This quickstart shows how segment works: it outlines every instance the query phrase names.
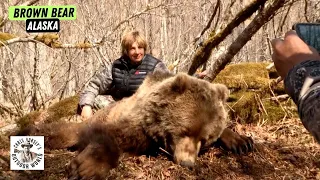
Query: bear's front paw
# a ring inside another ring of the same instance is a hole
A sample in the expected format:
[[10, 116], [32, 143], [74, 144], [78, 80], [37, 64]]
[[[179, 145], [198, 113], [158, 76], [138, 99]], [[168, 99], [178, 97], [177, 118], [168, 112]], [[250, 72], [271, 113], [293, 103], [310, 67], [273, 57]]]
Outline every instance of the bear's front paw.
[[100, 152], [99, 151], [99, 146], [96, 146], [88, 145], [82, 152], [71, 161], [68, 167], [68, 175], [69, 180], [84, 179], [92, 179], [96, 180], [105, 179], [108, 174], [109, 170], [112, 168], [109, 164], [107, 160], [107, 158], [103, 157], [108, 155]]
[[239, 133], [234, 132], [230, 129], [226, 128], [221, 135], [217, 142], [220, 145], [225, 149], [227, 150], [231, 150], [234, 153], [242, 155], [243, 154], [253, 151], [253, 141], [251, 137], [248, 137], [237, 134]]

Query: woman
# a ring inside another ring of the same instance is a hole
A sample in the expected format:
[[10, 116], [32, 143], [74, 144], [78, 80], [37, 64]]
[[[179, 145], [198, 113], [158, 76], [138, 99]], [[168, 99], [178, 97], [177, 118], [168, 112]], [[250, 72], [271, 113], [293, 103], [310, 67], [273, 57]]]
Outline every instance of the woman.
[[[85, 88], [81, 94], [80, 99], [79, 107], [81, 108], [81, 115], [83, 119], [87, 119], [93, 115], [93, 108], [101, 108], [109, 104], [115, 100], [121, 100], [122, 98], [131, 96], [138, 88], [142, 83], [148, 73], [151, 73], [157, 70], [168, 71], [168, 70], [164, 63], [149, 54], [146, 54], [147, 47], [147, 43], [144, 37], [137, 31], [131, 31], [123, 36], [121, 44], [121, 48], [122, 56], [118, 59], [114, 61], [111, 65], [95, 75]], [[100, 100], [95, 98], [99, 95], [108, 95], [112, 96], [105, 100]]]

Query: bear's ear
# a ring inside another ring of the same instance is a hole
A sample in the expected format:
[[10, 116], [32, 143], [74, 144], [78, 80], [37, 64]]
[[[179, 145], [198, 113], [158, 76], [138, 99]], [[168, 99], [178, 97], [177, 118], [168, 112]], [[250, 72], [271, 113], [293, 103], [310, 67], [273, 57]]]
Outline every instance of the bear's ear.
[[189, 78], [188, 80], [188, 75], [184, 74], [181, 73], [181, 74], [176, 75], [176, 76], [173, 81], [171, 85], [171, 89], [174, 93], [175, 92], [182, 94], [189, 86], [190, 82], [188, 82]]
[[222, 84], [211, 84], [215, 87], [218, 99], [223, 101], [226, 102], [230, 94], [230, 92], [226, 85]]

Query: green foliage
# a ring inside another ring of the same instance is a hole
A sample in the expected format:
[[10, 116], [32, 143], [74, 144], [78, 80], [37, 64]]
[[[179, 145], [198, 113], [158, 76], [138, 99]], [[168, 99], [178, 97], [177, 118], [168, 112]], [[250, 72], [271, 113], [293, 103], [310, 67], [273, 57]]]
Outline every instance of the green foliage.
[[35, 40], [42, 42], [48, 46], [51, 46], [51, 44], [58, 40], [59, 36], [58, 34], [52, 33], [42, 33], [38, 35], [35, 38]]
[[266, 121], [270, 124], [273, 124], [280, 120], [281, 120], [286, 117], [286, 112], [283, 110], [281, 108], [276, 102], [269, 100], [267, 100], [262, 102], [264, 106], [265, 110], [267, 113], [267, 115], [264, 111], [262, 114], [262, 119]]
[[[285, 102], [280, 102], [284, 109], [283, 110], [277, 102], [270, 99], [271, 97], [269, 94], [255, 91], [257, 92], [238, 91], [231, 94], [229, 100], [228, 104], [231, 108], [230, 112], [229, 112], [231, 119], [238, 119], [242, 123], [256, 123], [264, 121], [269, 124], [273, 124], [282, 119], [286, 117], [290, 117], [293, 114], [295, 117], [297, 114], [296, 109], [291, 109], [286, 107], [294, 107], [295, 105], [291, 99]], [[262, 95], [262, 99], [260, 95]]]
[[255, 76], [263, 78], [269, 78], [268, 71], [265, 67], [269, 64], [265, 63], [240, 63], [238, 64], [231, 64], [227, 66], [226, 67], [223, 71], [220, 72], [218, 76], [236, 76], [240, 75], [247, 76]]
[[55, 122], [60, 120], [65, 117], [69, 117], [76, 114], [77, 105], [79, 101], [79, 96], [72, 96], [54, 104], [44, 111], [35, 111], [31, 112], [16, 120], [17, 125], [21, 130], [29, 125], [33, 125], [37, 121], [47, 123]]
[[232, 109], [230, 112], [230, 115], [231, 119], [240, 119], [241, 123], [251, 123], [257, 120], [254, 118], [257, 117], [258, 111], [257, 100], [256, 102], [255, 96], [255, 92], [238, 91], [240, 92], [235, 92], [230, 95], [230, 96], [232, 99], [232, 101], [228, 103], [229, 105]]
[[286, 94], [283, 81], [282, 81], [276, 85], [273, 90], [275, 94]]
[[217, 76], [215, 80], [213, 81], [216, 83], [220, 83], [224, 84], [228, 86], [228, 88], [236, 90], [245, 89], [258, 89], [267, 86], [269, 82], [269, 79], [260, 77], [259, 76], [249, 75], [240, 75], [226, 76], [220, 75], [222, 76]]
[[[15, 35], [8, 33], [0, 32], [0, 47], [3, 46], [3, 43], [8, 40], [17, 37]], [[0, 22], [1, 24], [1, 20], [0, 18]]]
[[27, 125], [31, 125], [34, 124], [36, 119], [38, 119], [41, 114], [41, 112], [39, 111], [35, 111], [31, 112], [16, 120], [17, 125], [20, 129], [24, 129], [22, 128], [29, 126]]
[[283, 94], [285, 93], [283, 82], [278, 83], [271, 91], [269, 84], [274, 80], [269, 78], [271, 73], [273, 78], [277, 78], [275, 67], [268, 71], [266, 68], [269, 63], [242, 63], [240, 64], [235, 64], [229, 65], [222, 71], [219, 74], [214, 81], [214, 83], [224, 83], [232, 92], [228, 101], [228, 105], [232, 108], [229, 113], [232, 120], [236, 119], [243, 123], [252, 123], [265, 122], [272, 124], [286, 117], [289, 117], [297, 114], [294, 108], [295, 106], [291, 99], [284, 102], [280, 102], [283, 108], [279, 105], [277, 101], [271, 100], [271, 97]]
[[48, 113], [49, 115], [46, 121], [48, 123], [60, 120], [62, 118], [74, 115], [76, 114], [77, 107], [79, 100], [79, 96], [73, 96], [62, 100], [54, 104], [48, 108]]

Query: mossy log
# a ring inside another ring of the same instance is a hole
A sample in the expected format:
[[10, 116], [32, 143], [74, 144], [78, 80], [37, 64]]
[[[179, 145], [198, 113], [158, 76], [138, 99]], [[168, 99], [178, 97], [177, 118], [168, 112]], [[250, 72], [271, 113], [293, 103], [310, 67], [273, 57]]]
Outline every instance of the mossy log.
[[213, 82], [216, 83], [224, 83], [231, 91], [231, 93], [228, 104], [230, 107], [230, 116], [232, 120], [236, 120], [242, 123], [258, 123], [265, 122], [271, 124], [286, 117], [297, 116], [295, 105], [291, 99], [289, 99], [283, 102], [272, 100], [271, 97], [285, 94], [284, 85], [282, 81], [272, 88], [270, 87], [270, 83], [275, 80], [274, 78], [278, 77], [275, 68], [268, 70], [266, 68], [269, 63], [241, 63], [239, 64], [233, 64], [229, 65], [223, 70], [219, 74]]
[[38, 123], [49, 123], [63, 120], [64, 118], [68, 118], [76, 114], [77, 107], [79, 100], [79, 96], [71, 96], [56, 103], [51, 106], [46, 110], [38, 111], [34, 111], [16, 120], [17, 126], [21, 129], [29, 125], [35, 124]]

